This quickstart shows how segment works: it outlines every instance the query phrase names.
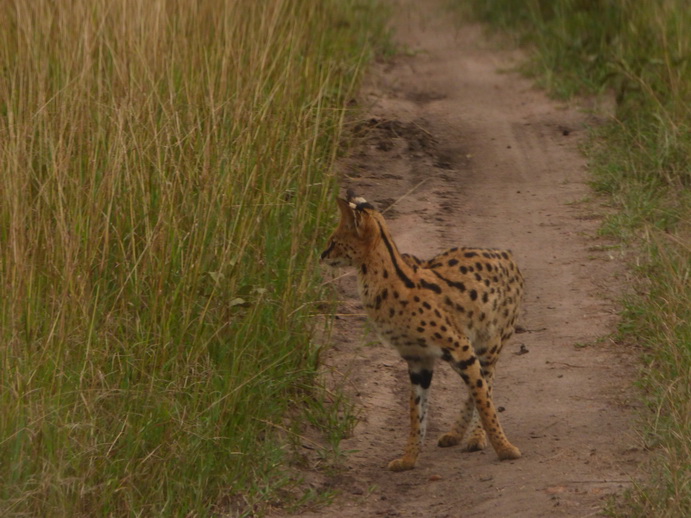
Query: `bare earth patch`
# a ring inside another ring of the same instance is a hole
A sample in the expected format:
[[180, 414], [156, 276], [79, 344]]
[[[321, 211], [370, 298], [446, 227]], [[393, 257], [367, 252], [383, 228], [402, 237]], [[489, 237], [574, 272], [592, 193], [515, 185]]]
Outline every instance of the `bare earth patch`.
[[355, 129], [358, 143], [342, 165], [343, 182], [384, 211], [400, 250], [426, 258], [454, 245], [511, 248], [526, 278], [527, 294], [520, 324], [523, 329], [505, 349], [498, 365], [494, 396], [507, 437], [523, 451], [522, 459], [500, 463], [491, 448], [473, 453], [436, 447], [436, 438], [451, 427], [465, 396], [462, 380], [446, 366], [439, 364], [432, 386], [428, 438], [415, 470], [401, 473], [386, 472], [385, 465], [403, 451], [408, 425], [406, 363], [368, 331], [356, 291], [354, 273], [336, 281], [344, 302], [332, 338], [334, 346], [326, 358], [328, 375], [347, 390], [361, 408], [361, 421], [341, 447], [350, 452], [341, 473], [320, 482], [340, 491], [332, 506], [299, 516], [367, 517], [372, 516], [428, 517], [597, 516], [609, 497], [629, 486], [643, 455], [632, 429], [635, 398], [632, 387], [635, 359], [631, 353], [605, 339], [617, 323], [615, 299], [625, 280], [619, 252], [596, 235], [602, 208], [589, 201], [585, 159], [577, 148], [587, 126], [598, 122], [591, 116], [551, 100], [511, 69], [517, 54], [490, 47], [479, 26], [454, 27], [439, 4], [397, 1], [395, 26], [398, 40], [411, 52], [374, 66], [359, 99], [366, 115]]

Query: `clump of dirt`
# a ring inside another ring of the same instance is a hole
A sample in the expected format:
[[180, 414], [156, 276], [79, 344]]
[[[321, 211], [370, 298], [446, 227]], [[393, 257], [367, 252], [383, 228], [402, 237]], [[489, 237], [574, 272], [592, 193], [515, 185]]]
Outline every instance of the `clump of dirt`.
[[414, 471], [389, 473], [385, 465], [402, 452], [408, 428], [406, 367], [395, 351], [380, 344], [368, 329], [356, 292], [353, 272], [334, 281], [343, 301], [332, 337], [334, 346], [326, 357], [325, 376], [348, 392], [361, 410], [361, 421], [340, 447], [348, 453], [341, 473], [332, 476], [311, 473], [315, 487], [336, 488], [341, 495], [332, 506], [299, 516], [374, 516], [427, 517], [520, 516], [541, 517], [597, 515], [609, 497], [629, 487], [644, 453], [630, 428], [636, 402], [632, 387], [634, 357], [605, 338], [616, 328], [618, 292], [625, 279], [621, 258], [597, 233], [602, 208], [589, 201], [585, 161], [577, 148], [585, 128], [598, 122], [575, 108], [554, 102], [517, 74], [505, 71], [516, 63], [517, 54], [492, 48], [478, 26], [453, 27], [440, 4], [398, 0], [395, 25], [400, 43], [414, 52], [374, 66], [359, 99], [368, 116], [353, 129], [358, 142], [341, 165], [345, 184], [384, 210], [400, 250], [427, 258], [453, 245], [512, 248], [526, 279], [527, 294], [519, 333], [504, 352], [498, 366], [494, 394], [508, 438], [524, 453], [517, 461], [499, 462], [492, 450], [471, 453], [436, 447], [436, 437], [450, 428], [466, 394], [461, 380], [442, 364], [436, 371], [431, 396], [428, 440]]
[[353, 131], [353, 136], [362, 140], [365, 146], [373, 145], [379, 151], [387, 152], [402, 148], [409, 153], [422, 153], [433, 154], [437, 142], [432, 135], [424, 129], [423, 125], [414, 121], [406, 122], [373, 117], [368, 120], [356, 124]]

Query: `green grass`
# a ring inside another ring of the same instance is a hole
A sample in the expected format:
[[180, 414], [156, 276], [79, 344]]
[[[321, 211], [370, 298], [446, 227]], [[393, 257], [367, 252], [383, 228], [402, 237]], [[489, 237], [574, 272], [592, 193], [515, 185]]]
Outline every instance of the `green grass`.
[[609, 510], [614, 516], [673, 517], [691, 515], [691, 30], [691, 10], [685, 0], [669, 0], [654, 2], [595, 0], [533, 0], [518, 3], [511, 0], [455, 1], [474, 16], [511, 35], [529, 50], [530, 58], [524, 70], [557, 97], [566, 98], [576, 95], [613, 95], [617, 101], [614, 120], [594, 130], [586, 150], [591, 160], [594, 189], [610, 197], [618, 211], [603, 224], [603, 231], [629, 244], [636, 258], [631, 264], [637, 280], [624, 300], [620, 334], [621, 342], [639, 345], [643, 351], [640, 381], [646, 406], [640, 431], [644, 445], [652, 450], [646, 478]]
[[79, 0], [68, 2], [0, 0], [0, 239], [0, 513], [4, 516], [176, 516], [255, 512], [292, 478], [283, 468], [289, 456], [283, 434], [289, 414], [301, 418], [304, 407], [312, 421], [336, 419], [314, 393], [318, 352], [311, 342], [320, 290], [315, 252], [331, 216], [335, 180], [331, 168], [338, 152], [344, 107], [382, 30], [380, 13], [370, 0], [321, 0], [241, 2], [213, 0], [199, 2]]

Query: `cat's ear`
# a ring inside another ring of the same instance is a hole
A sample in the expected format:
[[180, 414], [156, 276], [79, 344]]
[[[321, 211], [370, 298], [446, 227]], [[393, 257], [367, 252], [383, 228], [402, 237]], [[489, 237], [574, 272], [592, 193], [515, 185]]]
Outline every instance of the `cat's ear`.
[[341, 215], [341, 225], [347, 228], [356, 229], [357, 225], [355, 218], [354, 210], [351, 204], [347, 201], [337, 197], [337, 202]]

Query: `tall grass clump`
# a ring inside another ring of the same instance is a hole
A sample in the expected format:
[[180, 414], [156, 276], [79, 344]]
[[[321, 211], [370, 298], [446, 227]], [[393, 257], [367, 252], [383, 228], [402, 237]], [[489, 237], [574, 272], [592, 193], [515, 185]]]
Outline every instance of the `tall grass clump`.
[[663, 517], [688, 516], [691, 512], [691, 10], [686, 0], [664, 0], [653, 2], [630, 0], [531, 0], [523, 3], [510, 0], [467, 1], [475, 16], [515, 35], [532, 50], [526, 70], [558, 97], [568, 97], [577, 94], [614, 94], [617, 108], [613, 121], [593, 130], [587, 150], [592, 160], [594, 188], [611, 197], [619, 211], [603, 225], [603, 230], [632, 244], [637, 256], [637, 281], [634, 291], [626, 296], [620, 333], [624, 341], [641, 345], [644, 351], [641, 378], [649, 411], [642, 432], [646, 446], [654, 451], [646, 480], [636, 485], [620, 509], [611, 511], [620, 516]]
[[242, 512], [282, 481], [283, 453], [276, 436], [287, 413], [309, 399], [317, 353], [309, 342], [315, 303], [319, 296], [314, 248], [330, 216], [334, 180], [330, 169], [337, 152], [344, 105], [370, 52], [371, 36], [380, 31], [376, 7], [368, 0], [263, 0], [259, 1], [75, 0], [71, 2], [0, 0], [0, 335], [0, 515], [5, 516], [199, 516]]

